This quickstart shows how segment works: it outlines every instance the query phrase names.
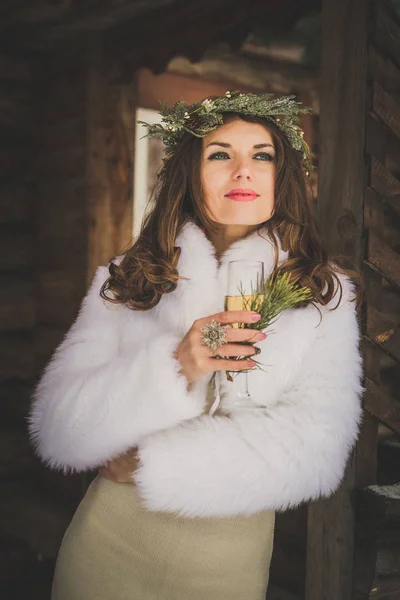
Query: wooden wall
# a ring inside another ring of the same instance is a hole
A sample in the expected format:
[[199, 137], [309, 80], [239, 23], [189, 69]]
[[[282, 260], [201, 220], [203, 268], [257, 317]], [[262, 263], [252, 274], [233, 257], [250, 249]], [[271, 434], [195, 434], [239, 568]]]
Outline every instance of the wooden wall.
[[365, 280], [364, 306], [360, 316], [365, 374], [364, 417], [356, 450], [349, 462], [345, 478], [338, 492], [328, 500], [311, 504], [309, 509], [306, 600], [394, 600], [400, 597], [400, 493], [399, 444], [400, 422], [398, 382], [400, 374], [399, 331], [400, 287], [400, 221], [399, 217], [400, 167], [400, 23], [389, 4], [381, 0], [323, 0], [323, 17], [322, 92], [320, 102], [321, 165], [318, 207], [324, 235], [332, 252], [344, 254], [355, 261]]
[[[75, 318], [98, 265], [105, 265], [131, 241], [132, 223], [133, 106], [134, 86], [119, 82], [118, 72], [103, 59], [101, 41], [93, 40], [72, 51], [44, 57], [35, 74], [38, 93], [36, 132], [36, 150], [32, 168], [36, 189], [35, 219], [36, 227], [36, 359], [35, 368], [38, 376]], [[43, 468], [41, 472], [44, 484], [62, 499], [69, 498], [72, 506], [76, 506], [88, 483], [87, 476], [66, 477]]]
[[34, 213], [35, 191], [30, 169], [33, 147], [33, 75], [31, 62], [27, 59], [4, 50], [0, 54], [0, 288], [0, 514], [0, 596], [14, 576], [38, 563], [27, 542], [21, 541], [9, 525], [8, 513], [2, 511], [4, 499], [11, 499], [9, 506], [13, 503], [12, 499], [16, 486], [31, 475], [33, 460], [25, 429], [25, 422], [35, 370], [35, 321], [36, 305], [34, 295], [35, 278], [34, 241]]
[[0, 397], [0, 407], [3, 416], [0, 427], [9, 424], [19, 424], [26, 408], [27, 388], [33, 374], [33, 360], [34, 352], [33, 337], [35, 310], [33, 299], [33, 225], [32, 221], [34, 190], [29, 172], [29, 162], [32, 149], [31, 107], [32, 91], [32, 76], [29, 62], [23, 59], [0, 53], [0, 283], [2, 291], [0, 295], [0, 380], [3, 390]]
[[23, 583], [15, 574], [18, 569], [34, 573], [36, 580], [43, 569], [48, 571], [38, 598], [48, 597], [52, 565], [66, 527], [90, 480], [90, 475], [66, 476], [49, 470], [34, 456], [28, 440], [26, 422], [30, 399], [37, 378], [74, 319], [97, 266], [105, 264], [131, 241], [132, 225], [133, 108], [136, 87], [121, 80], [118, 68], [103, 59], [101, 43], [93, 39], [68, 52], [50, 53], [29, 61], [0, 54], [0, 277], [2, 291], [0, 298], [0, 558], [7, 566], [0, 574], [0, 593], [11, 580], [10, 597], [31, 597], [31, 591], [17, 587]]
[[363, 268], [366, 286], [366, 299], [364, 316], [365, 392], [364, 405], [368, 427], [370, 453], [375, 450], [374, 459], [365, 461], [370, 473], [356, 494], [355, 599], [383, 598], [387, 600], [396, 600], [400, 595], [400, 415], [400, 219], [400, 22], [385, 3], [376, 2], [371, 7], [368, 36], [367, 73], [366, 141], [367, 177], [364, 198], [364, 224], [365, 236]]

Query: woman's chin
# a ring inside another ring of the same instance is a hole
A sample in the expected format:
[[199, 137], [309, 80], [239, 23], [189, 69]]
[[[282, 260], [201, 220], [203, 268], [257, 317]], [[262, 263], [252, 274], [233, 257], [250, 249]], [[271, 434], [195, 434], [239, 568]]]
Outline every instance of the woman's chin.
[[251, 217], [247, 216], [243, 217], [238, 216], [232, 217], [221, 216], [221, 218], [216, 219], [216, 222], [221, 225], [228, 226], [236, 226], [238, 227], [243, 226], [254, 227], [263, 223], [269, 219], [269, 216], [255, 217]]

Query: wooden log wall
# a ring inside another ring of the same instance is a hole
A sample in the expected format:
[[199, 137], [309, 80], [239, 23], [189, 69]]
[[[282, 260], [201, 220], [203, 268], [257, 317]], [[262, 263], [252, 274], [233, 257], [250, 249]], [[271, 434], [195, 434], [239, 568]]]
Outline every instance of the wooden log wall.
[[2, 291], [0, 295], [0, 445], [0, 477], [9, 475], [12, 464], [13, 472], [26, 470], [29, 462], [29, 450], [24, 434], [24, 419], [28, 405], [30, 389], [34, 374], [34, 332], [35, 316], [33, 264], [33, 212], [34, 190], [29, 170], [29, 162], [32, 150], [31, 108], [32, 94], [32, 73], [29, 61], [1, 52], [0, 57], [0, 285]]
[[[132, 191], [134, 87], [120, 80], [118, 70], [104, 59], [101, 39], [95, 39], [72, 51], [46, 56], [37, 72], [38, 102], [36, 149], [33, 171], [37, 192], [35, 213], [37, 266], [36, 289], [37, 310], [36, 315], [36, 374], [40, 373], [75, 318], [82, 300], [98, 266], [107, 264], [111, 258], [122, 251], [131, 241], [133, 204]], [[71, 507], [77, 505], [91, 476], [67, 477], [44, 468], [40, 472], [44, 485], [61, 500], [69, 498]]]
[[[0, 287], [0, 493], [0, 503], [8, 496], [14, 481], [20, 481], [29, 477], [34, 461], [26, 434], [25, 422], [34, 375], [34, 341], [35, 319], [34, 276], [34, 212], [35, 190], [30, 170], [33, 145], [32, 111], [33, 91], [33, 73], [30, 61], [3, 50], [0, 54]], [[9, 523], [0, 506], [0, 596], [7, 593], [11, 579], [21, 572], [38, 565], [35, 554], [28, 544], [20, 539], [12, 527], [7, 530]]]
[[52, 565], [67, 525], [90, 480], [90, 475], [67, 476], [50, 470], [34, 457], [26, 432], [26, 421], [31, 393], [42, 370], [74, 319], [97, 266], [105, 264], [131, 241], [133, 200], [132, 191], [134, 85], [121, 80], [118, 69], [103, 59], [101, 41], [97, 40], [64, 52], [48, 53], [29, 63], [11, 56], [0, 55], [0, 276], [2, 287], [0, 304], [0, 554], [6, 566], [0, 573], [0, 598], [5, 588], [12, 597], [33, 597], [24, 582], [12, 576], [18, 566], [40, 577], [41, 569], [44, 574], [44, 586], [38, 597], [49, 597]]
[[71, 60], [59, 61], [57, 65], [46, 57], [36, 73], [38, 94], [36, 117], [36, 147], [32, 170], [37, 192], [35, 208], [37, 270], [36, 286], [37, 309], [36, 322], [36, 373], [40, 372], [76, 315], [81, 299], [85, 292], [87, 281], [87, 234], [86, 197], [86, 82], [85, 61], [76, 61], [72, 55]]
[[399, 350], [400, 266], [400, 214], [398, 202], [400, 195], [400, 103], [400, 24], [387, 2], [371, 0], [325, 0], [323, 6], [324, 33], [321, 106], [321, 155], [319, 197], [319, 212], [324, 234], [332, 252], [341, 253], [354, 260], [363, 273], [366, 286], [365, 302], [360, 319], [365, 370], [364, 418], [356, 451], [349, 463], [345, 479], [340, 489], [331, 499], [309, 505], [306, 600], [393, 600], [400, 597], [400, 564], [398, 559], [400, 546], [399, 493], [400, 472], [398, 460], [400, 354]]
[[[322, 49], [320, 97], [320, 145], [318, 212], [324, 238], [332, 254], [344, 254], [360, 266], [362, 253], [363, 209], [366, 166], [364, 152], [364, 140], [367, 25], [367, 13], [369, 0], [323, 0]], [[358, 475], [355, 457], [351, 456], [341, 487], [331, 498], [310, 504], [308, 512], [308, 534], [306, 600], [353, 600], [353, 572], [355, 515], [352, 495]]]
[[400, 464], [399, 459], [400, 427], [400, 329], [400, 117], [400, 22], [385, 3], [375, 2], [371, 7], [368, 42], [366, 131], [367, 178], [364, 201], [364, 218], [365, 238], [363, 268], [366, 286], [366, 298], [364, 319], [365, 391], [364, 406], [371, 434], [371, 446], [375, 440], [375, 459], [372, 464], [368, 485], [356, 493], [355, 600], [378, 599], [394, 600], [400, 597]]

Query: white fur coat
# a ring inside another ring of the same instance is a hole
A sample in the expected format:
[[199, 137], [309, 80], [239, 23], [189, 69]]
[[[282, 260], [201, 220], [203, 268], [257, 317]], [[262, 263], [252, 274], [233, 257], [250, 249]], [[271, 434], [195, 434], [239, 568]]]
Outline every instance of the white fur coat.
[[[80, 471], [95, 467], [135, 446], [139, 447], [140, 467], [133, 476], [144, 506], [149, 510], [173, 512], [182, 516], [220, 516], [247, 515], [268, 509], [283, 510], [332, 493], [341, 481], [349, 454], [356, 441], [361, 416], [362, 364], [358, 348], [359, 334], [350, 280], [342, 278], [344, 293], [340, 307], [333, 311], [327, 310], [337, 303], [336, 297], [328, 307], [321, 307], [323, 319], [314, 306], [284, 311], [274, 325], [274, 332], [257, 345], [263, 350], [257, 359], [266, 366], [264, 371], [254, 369], [249, 376], [249, 389], [253, 398], [267, 405], [266, 409], [235, 410], [232, 406], [232, 392], [236, 385], [224, 380], [221, 392], [223, 409], [231, 416], [204, 414], [207, 386], [212, 374], [205, 376], [189, 391], [173, 352], [195, 320], [223, 310], [229, 260], [245, 259], [264, 261], [266, 276], [273, 267], [273, 247], [266, 234], [254, 234], [233, 244], [225, 253], [219, 267], [212, 245], [200, 228], [191, 222], [186, 224], [175, 244], [182, 248], [178, 272], [190, 280], [180, 280], [177, 289], [164, 297], [153, 310], [140, 312], [103, 301], [98, 292], [108, 275], [107, 267], [99, 267], [76, 321], [55, 353], [36, 390], [29, 420], [30, 434], [41, 458], [53, 468]], [[280, 249], [280, 262], [288, 255]]]

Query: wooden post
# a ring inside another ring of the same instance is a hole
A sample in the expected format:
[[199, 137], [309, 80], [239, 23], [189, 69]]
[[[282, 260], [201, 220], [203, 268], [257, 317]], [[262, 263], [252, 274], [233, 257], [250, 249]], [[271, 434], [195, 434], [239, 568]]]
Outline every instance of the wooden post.
[[118, 67], [104, 50], [104, 42], [101, 38], [95, 37], [88, 42], [87, 63], [87, 111], [86, 180], [88, 223], [88, 283], [92, 278], [97, 266], [107, 264], [109, 260], [128, 246], [132, 238], [133, 200], [134, 109], [135, 103], [134, 81], [126, 83], [118, 77]]
[[[362, 257], [363, 213], [364, 193], [366, 180], [365, 141], [367, 54], [367, 31], [370, 0], [323, 0], [323, 21], [320, 105], [320, 159], [318, 213], [324, 239], [333, 254], [344, 254], [361, 266]], [[354, 455], [349, 463], [341, 489], [329, 499], [311, 504], [308, 513], [308, 544], [307, 557], [306, 600], [353, 600], [353, 573], [355, 522], [353, 492], [356, 482], [356, 461]]]

